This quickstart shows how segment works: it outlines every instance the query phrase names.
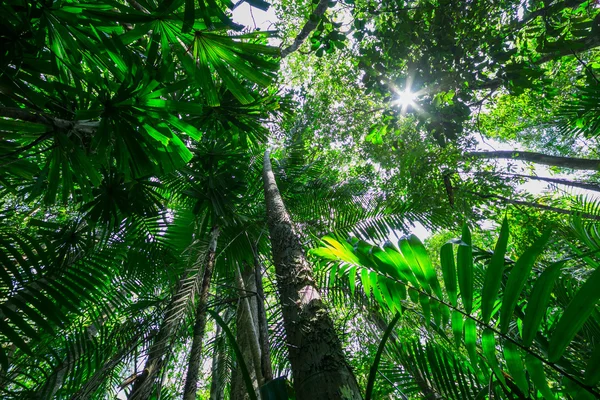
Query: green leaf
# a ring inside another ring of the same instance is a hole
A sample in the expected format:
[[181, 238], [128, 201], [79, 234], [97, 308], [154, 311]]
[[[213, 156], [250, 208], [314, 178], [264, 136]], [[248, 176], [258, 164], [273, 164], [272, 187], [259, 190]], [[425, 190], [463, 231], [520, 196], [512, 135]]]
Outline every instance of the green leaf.
[[498, 361], [496, 355], [496, 347], [495, 334], [490, 328], [486, 328], [483, 333], [482, 338], [482, 347], [483, 353], [486, 359], [488, 364], [492, 369], [497, 379], [505, 385], [505, 379], [498, 365]]
[[447, 243], [442, 246], [440, 253], [440, 260], [445, 287], [452, 306], [457, 307], [457, 298], [458, 294], [457, 287], [457, 277], [452, 243]]
[[526, 357], [526, 367], [529, 374], [538, 391], [540, 392], [545, 400], [554, 400], [555, 396], [549, 388], [546, 379], [543, 367], [541, 361], [532, 354], [528, 354]]
[[459, 312], [453, 309], [452, 314], [452, 323], [451, 321], [452, 330], [456, 346], [458, 347], [463, 340], [463, 315]]
[[470, 318], [467, 318], [464, 325], [465, 342], [465, 346], [469, 355], [470, 360], [473, 367], [477, 370], [478, 361], [477, 350], [477, 344], [476, 346], [477, 336], [476, 325], [475, 321]]
[[369, 271], [366, 269], [361, 269], [360, 274], [363, 287], [365, 295], [369, 298], [371, 294], [371, 284], [369, 275]]
[[548, 359], [552, 362], [557, 362], [560, 358], [571, 341], [579, 331], [592, 312], [593, 312], [600, 297], [600, 268], [596, 268], [572, 299], [557, 324], [551, 338], [548, 350]]
[[429, 293], [432, 291], [430, 287], [424, 271], [420, 264], [417, 260], [416, 254], [415, 254], [411, 245], [407, 238], [403, 238], [399, 240], [398, 245], [405, 260], [408, 265], [420, 284], [417, 288], [422, 288]]
[[489, 323], [501, 283], [504, 266], [504, 259], [507, 248], [509, 233], [508, 221], [505, 216], [502, 225], [499, 238], [496, 244], [495, 250], [488, 267], [485, 273], [485, 277], [482, 291], [481, 304], [482, 319], [485, 324]]
[[357, 267], [355, 266], [351, 268], [350, 269], [349, 274], [348, 279], [349, 277], [349, 284], [351, 292], [351, 295], [354, 296], [354, 294], [356, 286], [356, 281]]
[[526, 377], [520, 353], [517, 347], [511, 342], [507, 340], [504, 343], [504, 354], [508, 370], [520, 391], [525, 395], [529, 394], [529, 388], [528, 381]]
[[432, 265], [427, 251], [422, 243], [417, 236], [411, 234], [408, 238], [408, 241], [411, 246], [414, 255], [429, 285], [438, 299], [443, 301], [444, 299], [437, 275]]
[[537, 258], [544, 249], [550, 237], [551, 231], [546, 231], [538, 240], [521, 255], [511, 270], [505, 289], [501, 311], [500, 320], [501, 331], [504, 335], [508, 332], [511, 318], [520, 296], [534, 264]]
[[590, 357], [587, 362], [584, 376], [586, 384], [592, 386], [597, 384], [600, 380], [600, 343], [596, 342], [594, 345], [594, 349]]
[[430, 300], [428, 295], [424, 293], [419, 293], [419, 304], [420, 302], [422, 308], [425, 321], [428, 327], [430, 325], [431, 313], [431, 309]]
[[553, 264], [545, 269], [544, 271], [536, 281], [528, 300], [522, 327], [522, 338], [524, 346], [531, 346], [543, 318], [546, 314], [552, 290], [556, 279], [560, 274], [564, 262], [559, 262]]
[[472, 313], [473, 293], [473, 262], [471, 236], [470, 230], [467, 224], [464, 224], [463, 227], [461, 240], [464, 242], [459, 245], [457, 255], [458, 279], [461, 297], [467, 314]]

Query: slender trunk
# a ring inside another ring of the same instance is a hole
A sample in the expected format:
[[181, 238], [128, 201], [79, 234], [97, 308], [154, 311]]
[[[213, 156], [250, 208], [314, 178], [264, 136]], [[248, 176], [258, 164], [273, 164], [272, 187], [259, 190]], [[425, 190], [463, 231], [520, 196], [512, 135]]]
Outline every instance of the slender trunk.
[[[550, 183], [563, 185], [573, 187], [589, 190], [593, 191], [600, 192], [600, 185], [595, 183], [591, 183], [579, 181], [575, 181], [566, 179], [545, 177], [527, 175], [519, 174], [505, 173], [501, 173], [501, 175], [514, 177], [526, 179], [537, 180]], [[475, 174], [482, 175], [495, 175], [491, 172], [478, 172]]]
[[[250, 375], [255, 391], [260, 387], [260, 355], [256, 354], [258, 347], [257, 329], [254, 322], [252, 308], [249, 303], [248, 291], [251, 289], [244, 284], [244, 281], [249, 282], [247, 269], [242, 279], [238, 269], [235, 270], [236, 282], [239, 293], [239, 297], [236, 318], [236, 340], [241, 351], [241, 355]], [[236, 365], [235, 370], [232, 376], [232, 383], [231, 400], [246, 400], [249, 398], [240, 367], [240, 360], [236, 359]], [[254, 277], [250, 277], [253, 282]]]
[[287, 340], [296, 396], [298, 400], [360, 399], [361, 395], [355, 378], [345, 359], [341, 344], [312, 276], [312, 269], [306, 258], [299, 236], [296, 232], [278, 189], [271, 166], [269, 151], [264, 155], [263, 177], [269, 230], [277, 278], [277, 282]]
[[210, 400], [223, 400], [225, 396], [223, 392], [223, 375], [221, 374], [223, 367], [223, 350], [220, 342], [223, 340], [223, 334], [221, 330], [221, 326], [217, 324], [217, 331], [215, 334], [215, 347], [213, 353], [213, 361], [211, 369], [210, 394]]
[[202, 356], [203, 341], [206, 325], [206, 309], [208, 301], [209, 289], [214, 267], [217, 242], [219, 231], [219, 227], [214, 227], [212, 231], [207, 254], [202, 283], [196, 310], [192, 344], [190, 352], [190, 358], [187, 371], [183, 395], [183, 400], [195, 400], [197, 397], [197, 387], [200, 367]]
[[254, 271], [249, 265], [245, 264], [243, 274], [237, 268], [239, 294], [241, 298], [242, 305], [244, 308], [246, 317], [242, 329], [248, 340], [257, 382], [259, 388], [264, 382], [261, 367], [261, 359], [259, 339], [258, 314], [258, 309], [256, 299], [257, 295], [251, 296], [247, 295], [251, 293], [256, 293], [256, 289]]
[[464, 153], [468, 157], [490, 159], [510, 159], [531, 162], [539, 164], [564, 168], [583, 170], [600, 170], [600, 159], [588, 159], [547, 155], [535, 152], [523, 151], [501, 150], [503, 151], [476, 151]]
[[465, 192], [485, 199], [496, 199], [503, 203], [517, 205], [521, 205], [527, 207], [535, 208], [560, 214], [569, 215], [577, 215], [583, 218], [587, 219], [596, 220], [600, 220], [600, 215], [596, 215], [588, 213], [576, 211], [577, 210], [568, 210], [551, 206], [535, 203], [525, 201], [515, 200], [510, 199], [499, 195], [491, 194], [483, 194], [470, 191]]
[[268, 323], [266, 314], [264, 293], [262, 279], [261, 263], [258, 257], [258, 252], [255, 244], [253, 242], [252, 246], [254, 261], [254, 273], [256, 284], [256, 290], [257, 294], [256, 299], [257, 303], [259, 336], [260, 349], [261, 355], [261, 369], [265, 384], [273, 379], [272, 368], [270, 354], [270, 349], [268, 329]]
[[165, 357], [171, 344], [172, 340], [185, 312], [184, 310], [189, 304], [187, 299], [195, 297], [199, 286], [204, 277], [201, 271], [203, 266], [207, 265], [211, 253], [209, 250], [201, 261], [197, 259], [195, 268], [197, 272], [195, 276], [189, 277], [189, 271], [185, 272], [178, 285], [178, 289], [167, 307], [164, 318], [162, 322], [155, 340], [150, 347], [144, 369], [134, 380], [132, 389], [128, 397], [129, 400], [145, 400], [149, 399], [153, 391], [154, 383], [159, 372], [163, 369], [165, 362]]

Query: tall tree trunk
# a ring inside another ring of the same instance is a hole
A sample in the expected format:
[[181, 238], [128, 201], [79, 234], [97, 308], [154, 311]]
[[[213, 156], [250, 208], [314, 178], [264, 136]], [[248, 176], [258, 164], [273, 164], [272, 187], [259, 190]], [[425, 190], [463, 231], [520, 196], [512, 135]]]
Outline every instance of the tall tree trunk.
[[306, 258], [303, 247], [279, 192], [271, 166], [269, 151], [265, 151], [263, 168], [263, 179], [267, 211], [267, 217], [276, 272], [278, 289], [282, 310], [296, 395], [297, 400], [361, 399], [361, 395], [355, 378], [345, 359], [339, 339], [312, 276], [312, 269]]
[[197, 396], [197, 387], [200, 367], [202, 356], [203, 341], [206, 325], [206, 310], [208, 301], [210, 282], [213, 274], [216, 252], [217, 241], [219, 233], [219, 227], [214, 227], [212, 231], [208, 249], [201, 288], [195, 314], [195, 324], [193, 330], [193, 337], [183, 395], [183, 400], [195, 400]]
[[501, 151], [476, 151], [464, 153], [468, 157], [490, 159], [510, 159], [531, 162], [551, 166], [582, 170], [600, 170], [600, 160], [596, 159], [588, 159], [546, 155], [541, 153], [526, 151], [521, 151], [503, 150]]
[[207, 266], [211, 254], [208, 250], [201, 261], [197, 259], [195, 268], [198, 272], [190, 278], [189, 271], [185, 272], [178, 285], [178, 289], [167, 307], [164, 318], [162, 322], [155, 340], [150, 347], [144, 369], [134, 380], [132, 389], [128, 397], [129, 400], [145, 400], [149, 399], [152, 393], [155, 380], [159, 372], [163, 369], [165, 362], [165, 356], [173, 338], [173, 336], [181, 321], [183, 310], [188, 305], [187, 298], [195, 297], [199, 286], [204, 278], [204, 274], [201, 271], [203, 266]]
[[261, 369], [264, 381], [265, 384], [273, 379], [272, 365], [271, 362], [267, 315], [266, 317], [265, 300], [262, 279], [262, 270], [260, 261], [258, 257], [258, 251], [255, 243], [252, 243], [252, 247], [254, 263], [254, 273], [256, 284], [256, 290], [257, 294], [256, 298], [258, 315], [257, 314], [259, 333], [259, 338], [261, 357]]

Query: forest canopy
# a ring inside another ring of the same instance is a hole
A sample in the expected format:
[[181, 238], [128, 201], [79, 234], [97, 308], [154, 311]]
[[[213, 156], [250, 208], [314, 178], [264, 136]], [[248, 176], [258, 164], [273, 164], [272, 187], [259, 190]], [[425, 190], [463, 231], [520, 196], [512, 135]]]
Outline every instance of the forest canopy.
[[310, 0], [239, 0], [8, 0], [0, 3], [0, 312], [0, 397], [4, 399], [263, 399], [600, 399], [600, 3], [592, 0]]

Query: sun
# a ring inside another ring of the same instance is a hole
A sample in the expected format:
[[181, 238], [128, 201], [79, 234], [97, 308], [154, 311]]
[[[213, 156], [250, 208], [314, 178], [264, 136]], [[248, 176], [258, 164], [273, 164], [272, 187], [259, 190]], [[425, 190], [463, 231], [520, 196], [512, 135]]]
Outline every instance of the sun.
[[392, 105], [395, 105], [402, 106], [402, 108], [405, 108], [409, 106], [413, 106], [415, 105], [415, 101], [417, 97], [416, 93], [412, 92], [408, 89], [402, 91], [396, 92], [396, 96], [392, 101]]

